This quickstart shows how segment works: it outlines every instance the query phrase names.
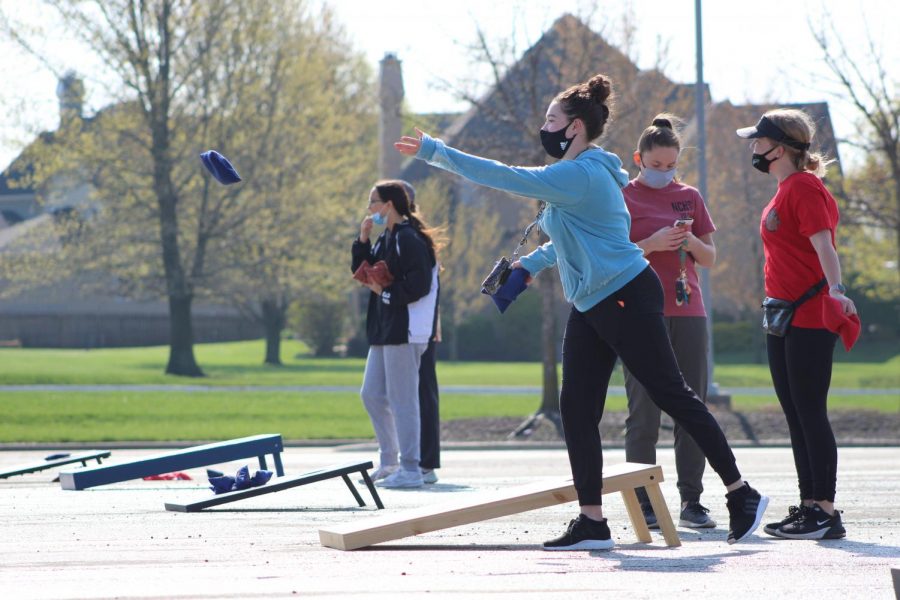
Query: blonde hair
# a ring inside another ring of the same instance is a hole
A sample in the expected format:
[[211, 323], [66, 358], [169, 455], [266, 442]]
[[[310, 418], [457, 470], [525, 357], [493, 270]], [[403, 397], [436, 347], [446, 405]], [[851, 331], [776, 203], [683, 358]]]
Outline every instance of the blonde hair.
[[[797, 109], [775, 109], [764, 113], [766, 117], [791, 139], [806, 144], [810, 144], [815, 134], [816, 128], [810, 116], [804, 111]], [[785, 149], [794, 165], [798, 170], [811, 172], [821, 178], [825, 176], [828, 165], [835, 161], [819, 153], [812, 153], [808, 150], [802, 150], [783, 144]]]

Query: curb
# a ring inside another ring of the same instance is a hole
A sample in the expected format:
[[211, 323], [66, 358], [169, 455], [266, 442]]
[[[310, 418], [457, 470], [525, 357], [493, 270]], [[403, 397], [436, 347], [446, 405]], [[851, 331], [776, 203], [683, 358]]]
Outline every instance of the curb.
[[[176, 441], [90, 442], [35, 443], [0, 443], [0, 452], [61, 450], [62, 449], [81, 450], [102, 448], [112, 450], [178, 449], [201, 444], [213, 443], [219, 440]], [[468, 451], [541, 450], [559, 450], [567, 448], [563, 440], [553, 441], [442, 441], [441, 450]], [[332, 440], [284, 440], [284, 448], [333, 448], [339, 452], [377, 452], [378, 448], [376, 443], [370, 440], [342, 439]], [[837, 439], [837, 447], [900, 447], [900, 439], [864, 438]], [[737, 440], [730, 442], [731, 448], [780, 448], [791, 447], [790, 439], [786, 438], [774, 438], [769, 440], [761, 440], [757, 443], [747, 440]], [[625, 449], [624, 441], [613, 441], [602, 444], [605, 449]], [[673, 443], [659, 443], [656, 448], [673, 448]]]

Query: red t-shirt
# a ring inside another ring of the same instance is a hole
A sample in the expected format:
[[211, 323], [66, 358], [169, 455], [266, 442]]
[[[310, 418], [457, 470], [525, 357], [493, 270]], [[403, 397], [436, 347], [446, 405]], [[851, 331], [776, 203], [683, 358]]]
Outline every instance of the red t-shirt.
[[[767, 296], [792, 301], [797, 299], [825, 276], [817, 254], [809, 239], [813, 235], [824, 230], [830, 230], [833, 246], [839, 215], [837, 203], [821, 181], [815, 174], [806, 171], [792, 174], [781, 182], [775, 195], [762, 212], [760, 227], [765, 259], [765, 291]], [[796, 309], [792, 322], [794, 326], [808, 328], [824, 328], [822, 313], [824, 298], [828, 293], [827, 284], [820, 292]]]
[[[665, 226], [672, 226], [677, 218], [693, 218], [691, 232], [699, 238], [716, 230], [700, 194], [695, 188], [675, 181], [661, 189], [652, 188], [635, 179], [623, 188], [624, 198], [632, 220], [630, 238], [634, 242], [644, 240]], [[685, 264], [688, 280], [691, 287], [690, 302], [679, 306], [675, 302], [675, 282], [680, 273], [679, 250], [649, 253], [646, 258], [659, 277], [664, 291], [664, 315], [668, 317], [706, 316], [698, 276], [694, 265], [695, 261], [690, 253], [686, 254]]]

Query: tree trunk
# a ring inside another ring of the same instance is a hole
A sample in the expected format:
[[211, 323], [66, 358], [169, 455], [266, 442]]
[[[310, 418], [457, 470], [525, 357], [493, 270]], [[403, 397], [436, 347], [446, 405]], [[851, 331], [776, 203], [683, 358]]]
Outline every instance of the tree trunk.
[[[167, 374], [197, 377], [204, 376], [194, 357], [191, 306], [193, 298], [181, 260], [178, 239], [177, 198], [171, 183], [171, 170], [166, 149], [155, 151], [154, 178], [154, 185], [159, 207], [160, 231], [163, 262], [169, 300], [170, 324], [170, 359], [166, 370]], [[163, 133], [163, 140], [168, 137]]]
[[281, 334], [285, 326], [286, 320], [286, 308], [271, 300], [261, 302], [262, 312], [262, 317], [266, 340], [266, 354], [264, 364], [281, 366], [280, 351]]
[[555, 277], [545, 277], [540, 285], [542, 305], [542, 324], [541, 329], [542, 351], [542, 402], [539, 411], [546, 414], [559, 412], [559, 394], [557, 364], [557, 353], [555, 297], [556, 281]]
[[180, 253], [178, 230], [178, 195], [172, 181], [172, 167], [170, 130], [171, 76], [170, 72], [172, 52], [170, 45], [171, 31], [171, 4], [163, 3], [158, 13], [160, 42], [158, 71], [154, 78], [147, 63], [142, 63], [144, 83], [148, 91], [145, 112], [151, 135], [151, 152], [153, 172], [153, 187], [159, 210], [160, 235], [163, 263], [169, 301], [170, 321], [170, 358], [166, 370], [167, 374], [196, 377], [204, 375], [194, 358], [191, 306], [193, 298], [193, 293]]
[[458, 340], [459, 324], [451, 306], [451, 310], [447, 312], [450, 316], [450, 325], [447, 332], [449, 335], [445, 336], [443, 341], [447, 343], [448, 355], [448, 360], [455, 362], [459, 360], [459, 344]]
[[188, 295], [183, 296], [169, 295], [170, 336], [170, 354], [166, 374], [197, 377], [205, 376], [197, 364], [193, 353], [193, 338], [191, 312], [192, 297]]
[[541, 404], [538, 410], [515, 429], [508, 437], [509, 439], [528, 437], [545, 421], [552, 423], [561, 438], [563, 433], [559, 404], [559, 389], [557, 368], [556, 307], [556, 278], [546, 273], [538, 285], [541, 295], [542, 307], [541, 312], [542, 322], [541, 326], [542, 356], [542, 395]]

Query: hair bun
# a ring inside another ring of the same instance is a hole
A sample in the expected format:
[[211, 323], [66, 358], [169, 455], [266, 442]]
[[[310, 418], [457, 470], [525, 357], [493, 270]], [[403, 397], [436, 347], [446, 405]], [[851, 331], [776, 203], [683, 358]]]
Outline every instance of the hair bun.
[[674, 129], [671, 119], [667, 116], [660, 115], [654, 118], [651, 124], [652, 126], [668, 128], [669, 129]]
[[611, 92], [611, 81], [603, 75], [597, 74], [590, 79], [587, 83], [588, 90], [591, 98], [596, 103], [601, 104], [605, 103]]

